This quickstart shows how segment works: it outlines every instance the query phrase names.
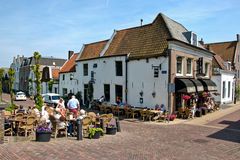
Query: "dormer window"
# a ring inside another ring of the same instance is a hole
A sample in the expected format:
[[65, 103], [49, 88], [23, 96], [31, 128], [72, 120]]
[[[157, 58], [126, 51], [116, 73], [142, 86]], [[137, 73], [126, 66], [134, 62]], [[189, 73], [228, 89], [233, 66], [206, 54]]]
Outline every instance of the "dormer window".
[[183, 70], [182, 67], [183, 69], [182, 61], [183, 63], [183, 58], [181, 57], [177, 57], [177, 65], [176, 63], [177, 67], [176, 69], [177, 69], [176, 73], [178, 74], [176, 75], [182, 75], [183, 74]]
[[187, 73], [185, 74], [189, 75], [192, 75], [192, 59], [188, 58], [187, 61]]

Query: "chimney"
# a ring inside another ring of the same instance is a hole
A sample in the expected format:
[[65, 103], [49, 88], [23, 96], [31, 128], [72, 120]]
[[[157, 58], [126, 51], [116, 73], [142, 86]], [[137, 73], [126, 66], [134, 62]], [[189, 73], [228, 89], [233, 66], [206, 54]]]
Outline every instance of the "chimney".
[[141, 19], [140, 21], [141, 27], [143, 24], [143, 19]]
[[236, 34], [237, 38], [237, 42], [240, 42], [240, 35], [238, 34]]
[[74, 53], [74, 51], [68, 51], [68, 59], [72, 58], [71, 57]]
[[199, 43], [204, 46], [204, 42], [202, 37], [201, 40], [200, 39]]

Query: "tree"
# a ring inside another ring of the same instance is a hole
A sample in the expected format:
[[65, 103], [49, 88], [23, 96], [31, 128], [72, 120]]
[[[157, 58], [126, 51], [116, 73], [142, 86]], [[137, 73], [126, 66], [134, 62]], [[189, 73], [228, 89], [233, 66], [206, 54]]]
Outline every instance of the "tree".
[[0, 68], [0, 102], [2, 102], [2, 87], [3, 79], [4, 69]]
[[14, 78], [15, 73], [14, 69], [10, 68], [8, 72], [9, 78], [9, 82], [8, 80], [10, 94], [11, 100], [11, 106], [15, 105], [13, 103], [13, 97], [14, 99], [13, 95], [14, 97], [13, 88], [13, 84], [15, 79]]
[[48, 83], [48, 88], [49, 92], [52, 92], [53, 84], [54, 84], [54, 80], [50, 80]]
[[32, 69], [35, 75], [35, 79], [34, 81], [36, 85], [37, 92], [36, 94], [35, 101], [36, 107], [40, 110], [43, 105], [43, 100], [41, 94], [41, 77], [40, 66], [39, 62], [41, 58], [41, 54], [38, 52], [34, 52], [34, 55], [35, 65], [32, 66]]

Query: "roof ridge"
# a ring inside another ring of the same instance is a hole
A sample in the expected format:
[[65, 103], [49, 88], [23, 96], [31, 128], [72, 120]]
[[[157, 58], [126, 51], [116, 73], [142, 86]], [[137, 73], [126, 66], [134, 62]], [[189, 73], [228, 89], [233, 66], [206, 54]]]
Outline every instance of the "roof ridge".
[[154, 23], [147, 23], [149, 24], [145, 24], [141, 26], [137, 26], [128, 28], [120, 29], [121, 30], [116, 30], [117, 32], [127, 30], [138, 29], [139, 28], [146, 27], [153, 24]]
[[154, 21], [156, 20], [158, 16], [162, 16], [165, 22], [165, 18], [166, 18], [174, 22], [174, 23], [178, 23], [177, 24], [182, 26], [182, 27], [188, 31], [188, 29], [182, 24], [176, 21], [162, 13], [159, 13], [157, 17], [156, 17]]
[[82, 45], [90, 45], [98, 43], [105, 42], [109, 41], [109, 39], [104, 40], [94, 42], [85, 44]]
[[229, 43], [234, 42], [238, 42], [236, 40], [234, 41], [230, 41], [218, 42], [209, 43], [205, 43], [205, 45], [218, 44]]

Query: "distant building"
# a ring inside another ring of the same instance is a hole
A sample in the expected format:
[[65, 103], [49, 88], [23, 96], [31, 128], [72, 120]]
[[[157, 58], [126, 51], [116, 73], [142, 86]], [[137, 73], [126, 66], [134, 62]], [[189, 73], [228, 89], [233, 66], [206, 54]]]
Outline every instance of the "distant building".
[[15, 71], [14, 82], [13, 86], [13, 90], [18, 91], [19, 91], [20, 87], [19, 85], [20, 85], [19, 77], [20, 69], [22, 63], [26, 57], [17, 55], [17, 57], [15, 57], [14, 56], [13, 61], [10, 67], [11, 68]]
[[[34, 82], [35, 78], [35, 76], [31, 68], [34, 64], [35, 66], [35, 61], [33, 57], [29, 57], [29, 58], [23, 60], [22, 64], [21, 65], [19, 75], [20, 85], [19, 89], [22, 91], [27, 92], [25, 93], [30, 94], [30, 90], [31, 90], [31, 94], [35, 94], [36, 92], [36, 87]], [[40, 70], [42, 73], [43, 68], [46, 67], [46, 66], [60, 69], [60, 67], [64, 64], [66, 60], [64, 59], [57, 58], [51, 57], [42, 57], [40, 60]]]
[[224, 62], [224, 60], [218, 55], [214, 55], [213, 64], [213, 73], [212, 80], [216, 83], [217, 87], [217, 94], [213, 94], [215, 101], [220, 102], [220, 104], [231, 103], [234, 101], [235, 91], [235, 71], [232, 70], [231, 63], [230, 61]]

